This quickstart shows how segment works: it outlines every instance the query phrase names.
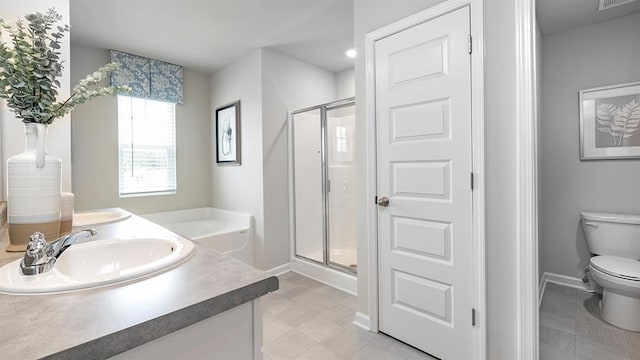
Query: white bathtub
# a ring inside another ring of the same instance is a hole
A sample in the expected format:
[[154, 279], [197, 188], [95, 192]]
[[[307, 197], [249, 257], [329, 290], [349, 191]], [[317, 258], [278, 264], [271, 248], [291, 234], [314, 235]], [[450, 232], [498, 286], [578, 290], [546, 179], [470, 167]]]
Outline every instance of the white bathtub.
[[220, 252], [229, 255], [250, 265], [254, 265], [252, 235], [252, 215], [214, 208], [198, 208], [192, 209], [146, 214], [141, 216], [174, 232], [199, 243], [204, 246], [215, 249]]

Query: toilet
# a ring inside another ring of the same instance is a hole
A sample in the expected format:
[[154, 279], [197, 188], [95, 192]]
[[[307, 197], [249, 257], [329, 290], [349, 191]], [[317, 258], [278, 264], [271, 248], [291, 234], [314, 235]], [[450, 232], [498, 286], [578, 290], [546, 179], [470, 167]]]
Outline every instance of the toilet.
[[640, 215], [612, 213], [585, 212], [581, 213], [582, 224], [589, 249], [593, 255], [590, 260], [589, 269], [593, 278], [603, 289], [603, 294], [600, 309], [603, 320], [617, 327], [631, 331], [640, 332]]

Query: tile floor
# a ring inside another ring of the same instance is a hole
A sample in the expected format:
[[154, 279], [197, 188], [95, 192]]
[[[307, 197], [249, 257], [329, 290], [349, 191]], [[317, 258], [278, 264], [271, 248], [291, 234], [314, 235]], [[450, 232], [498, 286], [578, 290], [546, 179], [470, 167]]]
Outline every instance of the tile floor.
[[640, 360], [640, 333], [629, 332], [612, 326], [600, 319], [598, 308], [600, 296], [575, 289], [551, 283], [547, 283], [540, 310], [540, 360]]
[[405, 344], [383, 334], [376, 334], [365, 331], [352, 324], [356, 306], [356, 298], [348, 294], [292, 272], [280, 276], [280, 289], [262, 298], [264, 330], [263, 340], [264, 360], [298, 359], [303, 360], [342, 360], [361, 359], [374, 360], [378, 359], [401, 360], [431, 360], [435, 359]]

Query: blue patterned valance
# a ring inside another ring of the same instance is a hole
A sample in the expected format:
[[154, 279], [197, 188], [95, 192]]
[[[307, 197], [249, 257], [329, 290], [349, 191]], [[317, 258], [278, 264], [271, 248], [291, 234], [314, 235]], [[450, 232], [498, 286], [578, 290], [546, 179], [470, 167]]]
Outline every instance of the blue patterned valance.
[[110, 50], [111, 61], [119, 63], [119, 69], [115, 71], [111, 74], [111, 86], [118, 86], [126, 85], [132, 88], [131, 96], [182, 104], [184, 102], [183, 95], [183, 67], [181, 66], [122, 52]]

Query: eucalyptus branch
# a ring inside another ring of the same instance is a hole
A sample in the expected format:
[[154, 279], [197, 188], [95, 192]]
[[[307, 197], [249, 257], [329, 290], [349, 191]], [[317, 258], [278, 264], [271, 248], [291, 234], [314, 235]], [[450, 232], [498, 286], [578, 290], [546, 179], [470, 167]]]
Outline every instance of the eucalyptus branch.
[[56, 110], [58, 110], [65, 106], [76, 94], [77, 96], [77, 93], [73, 93], [70, 97], [61, 104]]
[[88, 76], [73, 88], [72, 95], [63, 102], [56, 102], [60, 86], [59, 78], [62, 74], [64, 61], [60, 57], [61, 40], [70, 29], [68, 25], [53, 27], [63, 18], [52, 7], [44, 14], [38, 12], [26, 15], [24, 20], [18, 20], [13, 27], [0, 18], [0, 36], [4, 30], [8, 32], [10, 41], [6, 43], [0, 39], [0, 98], [6, 99], [8, 107], [15, 113], [16, 117], [27, 123], [35, 122], [48, 124], [72, 111], [74, 107], [96, 97], [128, 92], [131, 90], [126, 87], [101, 86], [100, 83], [113, 71], [117, 68], [117, 64], [107, 64]]
[[68, 98], [61, 104], [60, 104], [54, 112], [54, 115], [53, 115], [48, 119], [47, 120], [46, 124], [51, 124], [55, 118], [54, 116], [58, 113], [60, 109], [61, 109], [77, 94], [75, 93], [74, 93]]

